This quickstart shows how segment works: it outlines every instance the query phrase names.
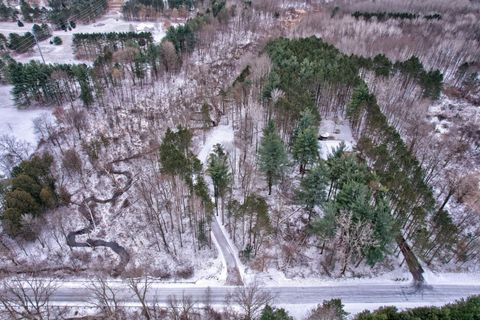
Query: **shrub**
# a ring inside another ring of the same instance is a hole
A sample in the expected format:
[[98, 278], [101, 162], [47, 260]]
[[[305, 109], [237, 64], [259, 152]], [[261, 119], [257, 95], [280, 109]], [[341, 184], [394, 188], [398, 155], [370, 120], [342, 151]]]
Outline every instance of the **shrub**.
[[82, 169], [82, 162], [76, 150], [72, 149], [68, 149], [70, 150], [66, 150], [63, 156], [62, 163], [64, 168], [66, 169], [69, 174], [80, 173]]
[[55, 36], [53, 39], [53, 44], [56, 45], [60, 45], [64, 42], [62, 40], [59, 36]]

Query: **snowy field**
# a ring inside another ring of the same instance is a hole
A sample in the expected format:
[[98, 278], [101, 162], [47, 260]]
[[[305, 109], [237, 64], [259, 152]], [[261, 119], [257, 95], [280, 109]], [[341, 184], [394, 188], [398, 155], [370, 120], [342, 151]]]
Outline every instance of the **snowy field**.
[[20, 110], [16, 108], [10, 94], [11, 86], [0, 86], [0, 135], [4, 135], [6, 134], [15, 136], [16, 138], [27, 142], [34, 146], [36, 145], [37, 141], [34, 131], [33, 120], [37, 118], [44, 113], [51, 113], [51, 111], [47, 109], [38, 109]]
[[[122, 32], [137, 31], [137, 29], [146, 23], [135, 21], [127, 21], [123, 19], [121, 13], [112, 13], [104, 16], [93, 23], [87, 25], [77, 24], [76, 28], [71, 31], [55, 30], [52, 33], [52, 37], [59, 36], [62, 40], [64, 44], [57, 46], [49, 43], [49, 39], [39, 42], [46, 63], [78, 63], [82, 62], [87, 63], [87, 61], [75, 60], [72, 45], [73, 34], [78, 33], [93, 33], [116, 32]], [[2, 33], [8, 38], [9, 33], [14, 33], [23, 34], [32, 30], [33, 23], [24, 23], [24, 27], [18, 27], [16, 22], [0, 22], [0, 33]], [[20, 62], [28, 62], [31, 60], [42, 61], [40, 53], [36, 45], [31, 52], [13, 56], [14, 59]], [[147, 24], [154, 30], [149, 31], [153, 34], [154, 41], [159, 42], [165, 35], [166, 31], [161, 22]]]

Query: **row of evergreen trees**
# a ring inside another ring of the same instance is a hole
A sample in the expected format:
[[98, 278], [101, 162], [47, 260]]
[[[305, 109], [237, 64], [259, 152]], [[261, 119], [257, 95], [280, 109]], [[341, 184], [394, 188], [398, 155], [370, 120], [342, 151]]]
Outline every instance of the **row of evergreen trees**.
[[126, 19], [140, 19], [144, 20], [153, 19], [157, 18], [160, 14], [163, 14], [168, 5], [168, 9], [175, 9], [184, 8], [190, 10], [194, 8], [197, 4], [197, 0], [167, 0], [167, 6], [165, 4], [165, 0], [129, 0], [124, 3], [122, 9], [122, 13]]
[[68, 102], [72, 101], [80, 97], [86, 106], [89, 106], [93, 101], [94, 84], [90, 70], [90, 68], [83, 64], [76, 65], [62, 64], [44, 64], [34, 61], [27, 63], [10, 62], [8, 66], [7, 78], [13, 86], [12, 94], [17, 106], [28, 106], [35, 103], [44, 105], [55, 104], [59, 105]]
[[[440, 307], [419, 307], [400, 311], [395, 307], [382, 307], [375, 311], [364, 311], [351, 319], [360, 320], [436, 320], [440, 319], [447, 320], [477, 320], [480, 313], [480, 297], [474, 296]], [[306, 316], [305, 320], [318, 320], [322, 319], [335, 320], [346, 320], [348, 315], [340, 299], [332, 299], [323, 302], [311, 310]], [[259, 320], [294, 320], [283, 308], [277, 308], [266, 305], [260, 313]]]
[[6, 50], [7, 48], [17, 53], [24, 53], [32, 49], [35, 45], [35, 40], [34, 35], [30, 32], [26, 32], [23, 36], [16, 33], [10, 33], [8, 39], [2, 34], [0, 34], [0, 46]]
[[436, 13], [423, 15], [423, 16], [416, 13], [404, 12], [365, 12], [355, 11], [352, 15], [354, 18], [359, 19], [361, 18], [369, 22], [372, 18], [376, 18], [379, 21], [385, 21], [389, 19], [407, 20], [411, 20], [416, 19], [422, 17], [427, 20], [441, 20], [442, 18], [441, 14]]
[[[395, 65], [383, 56], [378, 56], [371, 60], [342, 54], [335, 48], [314, 37], [297, 40], [278, 39], [269, 43], [266, 49], [273, 63], [272, 71], [264, 87], [264, 97], [269, 98], [269, 107], [284, 133], [284, 137], [289, 137], [293, 129], [291, 125], [301, 118], [302, 111], [306, 109], [321, 110], [321, 93], [325, 90], [332, 95], [333, 91], [337, 100], [324, 102], [333, 104], [331, 111], [338, 113], [338, 105], [346, 105], [353, 89], [356, 88], [346, 111], [351, 121], [354, 135], [358, 141], [358, 149], [363, 157], [368, 160], [377, 177], [379, 185], [386, 189], [385, 195], [390, 207], [391, 214], [395, 220], [395, 229], [401, 231], [410, 240], [414, 240], [416, 251], [423, 254], [436, 255], [444, 249], [454, 249], [450, 247], [455, 243], [456, 229], [448, 214], [442, 210], [436, 212], [434, 199], [431, 188], [425, 183], [425, 175], [419, 163], [405, 145], [402, 139], [379, 109], [374, 96], [369, 93], [367, 88], [359, 76], [359, 68], [370, 68], [387, 77], [395, 68], [408, 76], [417, 77], [419, 82], [425, 72], [418, 59], [413, 58]], [[284, 94], [276, 99], [278, 88]]]
[[[354, 131], [358, 138], [358, 149], [365, 158], [369, 159], [383, 186], [387, 187], [392, 207], [392, 213], [398, 226], [403, 232], [405, 238], [413, 240], [416, 252], [420, 252], [425, 259], [431, 259], [426, 254], [435, 254], [442, 248], [450, 249], [449, 256], [454, 250], [453, 246], [458, 238], [458, 231], [447, 212], [443, 210], [436, 211], [436, 205], [431, 188], [425, 181], [425, 174], [418, 161], [410, 152], [400, 136], [388, 122], [386, 118], [382, 113], [373, 95], [369, 93], [366, 85], [362, 84], [355, 89], [347, 110]], [[439, 249], [433, 252], [429, 249], [433, 246]]]
[[372, 58], [367, 58], [359, 56], [352, 56], [358, 65], [364, 68], [374, 71], [377, 76], [388, 77], [394, 73], [399, 72], [408, 77], [415, 79], [422, 88], [425, 96], [434, 99], [438, 99], [442, 90], [443, 82], [443, 76], [439, 70], [433, 70], [429, 71], [425, 70], [424, 66], [415, 55], [404, 61], [391, 62], [384, 54], [379, 54]]
[[117, 50], [126, 48], [127, 46], [139, 48], [145, 48], [153, 43], [153, 35], [149, 32], [111, 32], [107, 33], [75, 33], [72, 40], [74, 51], [78, 59], [94, 59], [107, 51], [115, 52]]

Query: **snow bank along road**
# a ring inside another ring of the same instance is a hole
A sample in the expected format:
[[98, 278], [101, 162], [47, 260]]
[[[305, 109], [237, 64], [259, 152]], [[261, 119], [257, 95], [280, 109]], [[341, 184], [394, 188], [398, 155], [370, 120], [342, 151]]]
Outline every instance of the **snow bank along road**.
[[[436, 304], [453, 302], [454, 300], [480, 294], [480, 283], [470, 285], [440, 285], [416, 287], [391, 284], [381, 285], [377, 284], [318, 286], [265, 287], [261, 289], [271, 293], [275, 304], [313, 304], [320, 303], [324, 300], [334, 298], [341, 298], [343, 303], [370, 303], [390, 305], [412, 303]], [[167, 304], [170, 297], [175, 296], [180, 298], [185, 295], [200, 303], [204, 302], [207, 290], [210, 290], [209, 299], [210, 303], [220, 305], [225, 303], [225, 297], [238, 287], [228, 286], [202, 287], [193, 285], [161, 284], [154, 283], [150, 288], [147, 297], [149, 303], [156, 302], [160, 304]], [[51, 305], [76, 306], [81, 306], [91, 300], [91, 293], [87, 286], [66, 282], [59, 284], [58, 288], [50, 300]], [[139, 303], [125, 283], [119, 282], [112, 286], [117, 292], [118, 301], [133, 306]]]

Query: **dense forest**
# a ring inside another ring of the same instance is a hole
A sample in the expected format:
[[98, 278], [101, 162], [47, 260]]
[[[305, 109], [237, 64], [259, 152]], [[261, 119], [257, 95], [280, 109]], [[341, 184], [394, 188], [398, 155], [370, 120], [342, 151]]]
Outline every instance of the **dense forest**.
[[[380, 54], [372, 59], [343, 55], [333, 47], [316, 38], [309, 38], [296, 41], [284, 39], [273, 41], [266, 48], [274, 64], [273, 69], [265, 86], [264, 96], [271, 97], [274, 87], [284, 91], [284, 96], [271, 108], [285, 137], [290, 137], [292, 130], [292, 124], [299, 119], [302, 111], [306, 109], [318, 110], [323, 117], [338, 110], [331, 109], [332, 101], [321, 101], [323, 90], [336, 91], [338, 104], [348, 105], [346, 111], [352, 124], [353, 132], [357, 138], [359, 155], [367, 162], [374, 172], [374, 179], [337, 175], [330, 183], [330, 194], [349, 199], [357, 197], [342, 196], [342, 192], [352, 192], [363, 197], [358, 199], [366, 204], [374, 203], [374, 207], [363, 210], [372, 214], [373, 230], [377, 229], [377, 235], [387, 234], [414, 240], [415, 250], [428, 260], [441, 253], [443, 249], [452, 250], [446, 254], [449, 260], [455, 254], [456, 228], [444, 210], [435, 210], [435, 202], [430, 188], [425, 182], [425, 174], [417, 161], [411, 154], [398, 134], [389, 124], [376, 103], [375, 97], [369, 93], [368, 89], [359, 76], [359, 70], [364, 67], [374, 70], [376, 74], [387, 77], [396, 72], [415, 79], [424, 90], [424, 94], [433, 98], [438, 97], [442, 83], [442, 75], [437, 71], [426, 72], [415, 56], [404, 62], [393, 63]], [[339, 224], [338, 219], [344, 219], [345, 209], [352, 205], [344, 204], [330, 215], [326, 214], [322, 221], [316, 222], [316, 230], [321, 238], [326, 236], [325, 231], [332, 232], [331, 237], [335, 234], [333, 226]], [[365, 238], [373, 242], [377, 250], [368, 260], [372, 262], [382, 257], [383, 248], [393, 239], [373, 239], [371, 234]], [[339, 173], [352, 172], [356, 174], [363, 171], [358, 169], [340, 169], [337, 164], [329, 167], [338, 167]], [[320, 183], [322, 178], [317, 173], [316, 182], [312, 181], [313, 185], [320, 190], [325, 187]], [[367, 186], [376, 186], [374, 190], [363, 189], [358, 184], [350, 185], [355, 182], [363, 183]], [[396, 233], [388, 231], [392, 224], [387, 221], [394, 218]], [[336, 253], [334, 242], [329, 242], [332, 246], [331, 251]], [[338, 206], [327, 201], [328, 208]], [[357, 204], [351, 207], [357, 210], [362, 207]], [[358, 221], [353, 211], [353, 222]], [[361, 236], [356, 234], [353, 238], [358, 240]], [[334, 220], [328, 222], [324, 220], [329, 217]], [[338, 185], [337, 179], [345, 181]], [[365, 247], [360, 251], [367, 253]], [[321, 201], [321, 197], [317, 197], [317, 201]], [[303, 153], [308, 149], [302, 148]], [[370, 198], [373, 194], [375, 201]], [[441, 244], [437, 240], [442, 239]]]
[[148, 20], [155, 19], [164, 14], [166, 10], [176, 10], [180, 9], [187, 10], [193, 10], [197, 6], [200, 1], [194, 0], [170, 0], [166, 1], [162, 0], [127, 0], [122, 7], [122, 11], [126, 19], [134, 20], [139, 19], [144, 20]]
[[94, 59], [106, 52], [113, 53], [120, 50], [124, 52], [126, 47], [143, 49], [144, 47], [148, 52], [148, 49], [153, 42], [152, 34], [148, 32], [128, 32], [122, 33], [112, 32], [110, 33], [86, 33], [88, 34], [78, 33], [74, 34], [72, 43], [76, 57], [79, 59]]
[[431, 14], [427, 14], [422, 16], [418, 14], [414, 13], [404, 12], [362, 12], [356, 11], [351, 15], [357, 19], [362, 18], [368, 21], [373, 18], [375, 18], [379, 21], [384, 21], [388, 19], [410, 19], [408, 20], [416, 19], [422, 17], [427, 20], [441, 20], [442, 16], [437, 13]]

